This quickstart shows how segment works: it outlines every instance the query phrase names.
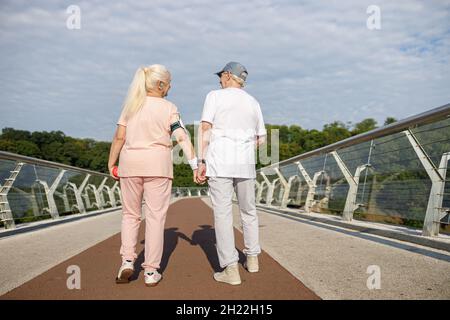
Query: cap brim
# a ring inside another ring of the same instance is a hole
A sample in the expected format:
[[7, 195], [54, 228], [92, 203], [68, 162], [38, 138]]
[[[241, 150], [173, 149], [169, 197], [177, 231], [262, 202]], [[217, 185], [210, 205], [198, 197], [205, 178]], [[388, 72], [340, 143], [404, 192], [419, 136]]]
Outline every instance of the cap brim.
[[219, 78], [224, 71], [222, 70], [223, 71], [216, 72], [215, 75], [219, 76]]

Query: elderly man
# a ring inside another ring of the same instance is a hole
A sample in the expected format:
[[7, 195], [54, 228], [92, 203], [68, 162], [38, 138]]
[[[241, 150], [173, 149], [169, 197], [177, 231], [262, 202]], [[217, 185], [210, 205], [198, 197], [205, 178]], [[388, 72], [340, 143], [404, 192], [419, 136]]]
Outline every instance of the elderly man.
[[216, 73], [220, 78], [221, 89], [212, 91], [207, 95], [204, 105], [199, 133], [200, 142], [199, 165], [199, 182], [204, 181], [207, 176], [214, 215], [215, 223], [216, 245], [220, 266], [225, 269], [214, 274], [214, 280], [238, 286], [241, 282], [238, 265], [239, 256], [235, 247], [232, 210], [232, 199], [234, 190], [237, 196], [242, 221], [245, 246], [244, 252], [247, 258], [244, 266], [250, 272], [259, 272], [258, 255], [260, 253], [258, 221], [255, 202], [255, 180], [256, 176], [255, 165], [255, 148], [265, 141], [266, 131], [260, 106], [256, 99], [243, 90], [248, 73], [246, 69], [242, 64], [235, 62], [230, 62], [220, 71]]

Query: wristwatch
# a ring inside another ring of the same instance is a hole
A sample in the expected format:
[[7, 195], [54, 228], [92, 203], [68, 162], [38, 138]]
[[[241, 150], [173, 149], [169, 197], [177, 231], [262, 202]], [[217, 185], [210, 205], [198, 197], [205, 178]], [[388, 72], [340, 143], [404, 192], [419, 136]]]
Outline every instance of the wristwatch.
[[205, 159], [198, 159], [197, 163], [200, 164], [206, 164], [206, 163]]

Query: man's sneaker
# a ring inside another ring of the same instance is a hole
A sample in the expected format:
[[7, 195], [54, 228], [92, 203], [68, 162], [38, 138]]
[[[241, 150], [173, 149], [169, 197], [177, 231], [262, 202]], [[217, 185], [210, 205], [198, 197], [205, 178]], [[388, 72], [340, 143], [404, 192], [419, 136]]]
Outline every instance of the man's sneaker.
[[247, 256], [247, 259], [244, 265], [244, 266], [248, 271], [249, 272], [254, 273], [259, 271], [259, 266], [257, 254], [252, 256]]
[[149, 287], [153, 287], [155, 286], [161, 281], [162, 277], [162, 276], [157, 270], [150, 272], [145, 272], [144, 275], [145, 285]]
[[132, 260], [125, 260], [122, 264], [119, 270], [118, 274], [116, 278], [116, 283], [119, 284], [125, 283], [129, 283], [129, 279], [134, 272], [134, 264]]
[[214, 273], [214, 279], [219, 282], [222, 282], [227, 283], [233, 285], [237, 285], [241, 284], [241, 280], [239, 272], [238, 264], [236, 263], [237, 264], [230, 265], [226, 267], [224, 271], [220, 272]]

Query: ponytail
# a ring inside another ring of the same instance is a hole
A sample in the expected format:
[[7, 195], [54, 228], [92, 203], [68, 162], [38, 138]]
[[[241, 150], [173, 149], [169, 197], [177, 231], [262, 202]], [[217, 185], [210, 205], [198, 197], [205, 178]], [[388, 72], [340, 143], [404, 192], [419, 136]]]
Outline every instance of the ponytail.
[[147, 93], [146, 86], [146, 76], [144, 68], [139, 68], [135, 73], [133, 80], [129, 87], [127, 95], [123, 107], [123, 112], [127, 119], [137, 112], [142, 108]]

